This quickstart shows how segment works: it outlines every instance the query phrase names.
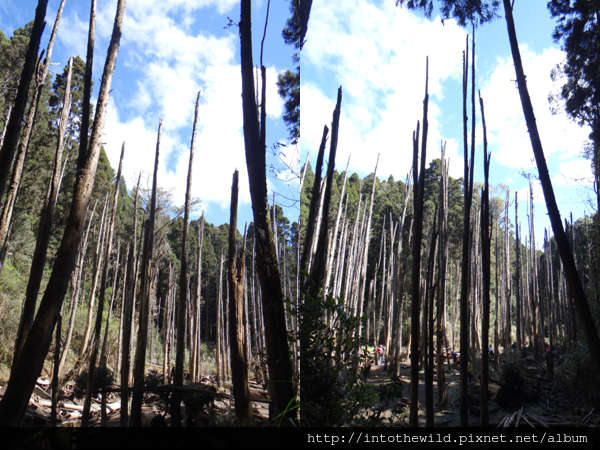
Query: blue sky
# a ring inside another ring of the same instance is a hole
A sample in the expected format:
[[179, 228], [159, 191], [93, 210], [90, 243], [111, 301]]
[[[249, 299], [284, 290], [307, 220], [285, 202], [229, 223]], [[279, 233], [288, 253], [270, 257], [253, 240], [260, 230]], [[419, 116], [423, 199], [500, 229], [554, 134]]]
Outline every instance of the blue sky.
[[[198, 91], [202, 89], [193, 173], [193, 196], [202, 198], [202, 206], [191, 216], [196, 219], [204, 209], [207, 221], [217, 224], [228, 222], [232, 175], [236, 167], [240, 172], [240, 202], [238, 218], [239, 228], [243, 231], [244, 223], [252, 220], [242, 127], [241, 79], [238, 30], [235, 26], [225, 29], [229, 18], [239, 22], [240, 8], [238, 0], [127, 0], [123, 32], [104, 133], [104, 145], [112, 166], [117, 167], [122, 142], [126, 141], [126, 153], [123, 171], [129, 190], [133, 187], [140, 171], [145, 173], [142, 178], [150, 187], [159, 118], [163, 118], [163, 127], [158, 182], [161, 187], [173, 189], [174, 203], [181, 205], [184, 201], [194, 107]], [[288, 132], [282, 119], [283, 103], [276, 91], [277, 74], [294, 67], [291, 60], [294, 49], [283, 42], [281, 32], [289, 15], [288, 1], [274, 0], [271, 4], [263, 61], [267, 69], [267, 146], [279, 141], [287, 142]], [[62, 69], [69, 57], [78, 55], [85, 60], [90, 1], [67, 0], [60, 26], [52, 60]], [[98, 0], [96, 40], [93, 74], [97, 96], [118, 0]], [[37, 0], [1, 0], [0, 5], [0, 27], [8, 37], [14, 30], [33, 19]], [[253, 22], [254, 64], [258, 65], [268, 0], [253, 0]], [[46, 48], [60, 0], [49, 0], [47, 22], [41, 47]], [[271, 178], [268, 183], [272, 189], [290, 198], [292, 188]], [[296, 147], [287, 147], [286, 162], [293, 165], [297, 159], [293, 154]], [[285, 209], [291, 221], [297, 220], [298, 208]], [[267, 162], [282, 166], [277, 158], [269, 156]], [[290, 204], [278, 196], [277, 203]]]
[[[351, 153], [350, 171], [365, 176], [374, 170], [378, 152], [381, 154], [378, 171], [379, 179], [404, 179], [412, 163], [412, 133], [421, 117], [425, 85], [425, 57], [429, 55], [429, 130], [427, 160], [440, 157], [440, 142], [446, 140], [451, 176], [457, 178], [463, 175], [462, 103], [462, 55], [468, 30], [460, 29], [452, 19], [442, 24], [435, 11], [431, 21], [405, 8], [395, 7], [395, 0], [314, 1], [302, 57], [302, 162], [310, 149], [314, 166], [323, 125], [331, 122], [337, 89], [341, 85], [344, 91], [336, 167], [342, 171]], [[551, 35], [555, 25], [543, 1], [516, 0], [514, 10], [516, 27], [529, 88], [561, 215], [565, 219], [572, 210], [574, 218], [583, 217], [585, 211], [590, 212], [589, 200], [593, 194], [590, 164], [581, 157], [582, 146], [589, 132], [570, 121], [564, 114], [551, 115], [547, 95], [560, 88], [549, 79], [551, 69], [565, 58], [559, 46], [552, 41]], [[476, 30], [476, 85], [484, 99], [489, 148], [492, 152], [490, 179], [492, 185], [504, 184], [510, 188], [510, 199], [514, 203], [514, 191], [519, 190], [519, 216], [524, 234], [527, 228], [526, 201], [529, 196], [528, 181], [520, 174], [537, 172], [518, 94], [503, 9], [500, 8], [501, 17], [492, 23]], [[537, 248], [543, 238], [544, 227], [551, 228], [539, 182], [533, 182]], [[475, 181], [483, 181], [483, 143], [480, 111], [477, 103]], [[510, 218], [514, 221], [514, 205], [511, 203]]]

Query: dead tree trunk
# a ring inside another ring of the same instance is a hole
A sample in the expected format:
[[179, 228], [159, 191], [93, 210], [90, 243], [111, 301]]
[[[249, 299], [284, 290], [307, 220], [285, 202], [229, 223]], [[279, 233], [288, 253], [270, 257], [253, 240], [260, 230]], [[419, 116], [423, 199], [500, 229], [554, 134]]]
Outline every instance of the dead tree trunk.
[[190, 364], [191, 380], [196, 381], [199, 374], [200, 346], [201, 342], [201, 336], [200, 332], [201, 328], [201, 280], [202, 258], [202, 251], [204, 228], [204, 211], [197, 225], [198, 227], [198, 246], [196, 258], [196, 276], [194, 294], [194, 324], [195, 338], [193, 342], [193, 350], [190, 356]]
[[90, 298], [88, 304], [88, 310], [85, 329], [82, 339], [82, 344], [80, 350], [80, 359], [82, 359], [87, 349], [90, 333], [93, 314], [93, 308], [95, 300], [95, 296], [100, 268], [102, 264], [102, 257], [103, 253], [100, 249], [104, 247], [104, 241], [106, 218], [108, 199], [108, 195], [106, 195], [102, 214], [101, 218], [100, 229], [98, 233], [95, 252], [94, 255], [94, 262], [91, 286], [90, 291]]
[[222, 311], [222, 275], [223, 257], [223, 253], [221, 253], [217, 299], [216, 316], [216, 347], [215, 351], [216, 357], [216, 381], [218, 386], [221, 386], [221, 379], [224, 374], [222, 374], [221, 363], [222, 358], [223, 358], [221, 342], [222, 340], [222, 329], [221, 325]]
[[[77, 259], [76, 270], [74, 270], [71, 282], [71, 288], [72, 290], [69, 311], [70, 309], [70, 314], [69, 325], [67, 335], [59, 365], [59, 374], [66, 360], [70, 347], [75, 321], [75, 316], [78, 305], [78, 300], [81, 281], [83, 270], [83, 265], [86, 252], [88, 239], [90, 228], [94, 215], [97, 204], [97, 200], [89, 220], [87, 229], [84, 240], [80, 247]], [[84, 291], [85, 289], [85, 278], [84, 280]], [[84, 295], [82, 291], [82, 299]]]
[[141, 274], [140, 287], [140, 296], [139, 323], [134, 368], [134, 383], [131, 410], [131, 415], [130, 426], [135, 427], [141, 426], [141, 413], [142, 403], [145, 385], [145, 364], [147, 344], [149, 313], [151, 266], [150, 268], [150, 263], [152, 259], [154, 243], [154, 232], [156, 209], [157, 175], [158, 169], [162, 123], [162, 118], [159, 124], [155, 160], [152, 194], [150, 205], [150, 212], [144, 228], [144, 240], [143, 253], [140, 270]]
[[[100, 338], [106, 291], [108, 279], [108, 274], [114, 229], [118, 202], [120, 178], [122, 171], [122, 164], [125, 151], [125, 143], [123, 143], [119, 166], [116, 179], [113, 197], [111, 217], [108, 226], [108, 230], [106, 242], [104, 262], [97, 313], [94, 332], [86, 392], [86, 396], [82, 416], [81, 427], [86, 427], [89, 423], [89, 416], [93, 386], [93, 381]], [[114, 265], [116, 270], [118, 262]]]
[[482, 369], [480, 422], [482, 427], [486, 427], [489, 423], [488, 400], [489, 354], [488, 350], [489, 342], [489, 324], [490, 302], [490, 282], [491, 276], [490, 272], [491, 256], [491, 252], [490, 248], [491, 242], [489, 220], [489, 173], [490, 155], [487, 149], [487, 134], [484, 111], [484, 103], [479, 93], [479, 99], [481, 108], [483, 131], [484, 153], [484, 169], [485, 183], [482, 195], [481, 227], [482, 262], [483, 284], [483, 303], [482, 326]]
[[290, 360], [280, 276], [269, 218], [266, 175], [266, 71], [263, 67], [261, 114], [260, 130], [255, 98], [254, 80], [253, 76], [251, 20], [251, 0], [242, 0], [241, 5], [240, 35], [241, 45], [242, 87], [244, 126], [244, 136], [247, 164], [257, 241], [257, 267], [261, 283], [267, 356], [271, 389], [276, 414], [286, 413], [287, 417], [294, 419], [296, 415], [296, 408], [290, 409], [290, 404], [294, 402], [295, 390], [292, 380], [292, 368]]
[[[317, 211], [319, 203], [322, 171], [323, 158], [329, 130], [325, 124], [323, 131], [323, 134], [318, 154], [311, 200], [305, 234], [305, 239], [300, 260], [300, 270], [306, 271], [310, 262], [311, 254], [311, 250], [313, 246], [315, 227], [318, 211]], [[302, 273], [299, 277], [303, 278]]]
[[[187, 317], [187, 299], [188, 285], [187, 268], [188, 264], [187, 259], [187, 245], [189, 225], [189, 216], [192, 182], [192, 170], [195, 138], [200, 97], [201, 93], [199, 91], [196, 103], [194, 120], [192, 134], [188, 172], [183, 230], [182, 241], [181, 266], [179, 285], [178, 318], [177, 325], [177, 347], [174, 386], [179, 387], [183, 387], [183, 369], [185, 353], [185, 341], [184, 337], [185, 329], [185, 321]], [[172, 419], [171, 426], [181, 427], [181, 396], [180, 391], [175, 390], [172, 395]]]
[[[463, 129], [464, 151], [464, 166], [465, 194], [463, 224], [463, 239], [460, 298], [460, 410], [461, 426], [465, 427], [468, 426], [468, 416], [467, 369], [469, 357], [469, 334], [468, 287], [470, 275], [470, 254], [469, 249], [470, 221], [473, 185], [472, 183], [474, 155], [474, 146], [472, 149], [470, 161], [468, 154], [467, 129], [467, 111], [466, 107], [467, 95], [468, 73], [468, 35], [467, 42], [466, 51], [463, 55]], [[474, 113], [471, 120], [475, 121]]]
[[125, 287], [124, 303], [122, 306], [123, 325], [122, 338], [122, 349], [120, 373], [121, 395], [120, 426], [124, 427], [128, 426], [129, 416], [129, 387], [131, 334], [133, 322], [132, 317], [134, 310], [135, 293], [137, 281], [136, 270], [137, 224], [137, 212], [139, 193], [139, 188], [141, 177], [140, 172], [136, 189], [136, 195], [134, 203], [134, 233], [131, 241], [127, 258], [127, 269]]
[[[441, 171], [440, 188], [439, 236], [440, 241], [439, 262], [439, 275], [438, 290], [437, 313], [437, 367], [438, 407], [444, 407], [447, 403], [447, 398], [445, 382], [443, 343], [445, 334], [446, 288], [447, 259], [449, 243], [448, 238], [448, 163], [445, 158], [446, 143], [441, 147]], [[446, 353], [449, 351], [446, 347]]]
[[336, 107], [333, 113], [332, 126], [332, 131], [325, 190], [321, 212], [322, 217], [314, 263], [314, 267], [311, 273], [312, 287], [308, 289], [315, 295], [323, 288], [327, 286], [323, 284], [326, 277], [326, 266], [330, 243], [328, 238], [329, 220], [329, 213], [337, 147], [339, 128], [339, 121], [341, 109], [342, 93], [341, 86], [338, 91]]
[[30, 83], [35, 74], [35, 70], [39, 47], [42, 34], [45, 27], [45, 19], [48, 0], [38, 0], [35, 16], [28, 47], [16, 97], [7, 127], [4, 141], [0, 151], [0, 198], [3, 197], [9, 174], [14, 158], [21, 134], [22, 121], [28, 99]]
[[518, 221], [518, 191], [515, 189], [515, 232], [516, 262], [516, 327], [517, 339], [516, 341], [518, 350], [522, 349], [522, 338], [521, 323], [522, 319], [521, 317], [522, 313], [521, 308], [521, 289], [520, 282], [521, 278], [520, 271], [520, 243]]
[[[41, 216], [37, 239], [28, 282], [19, 331], [15, 345], [15, 354], [13, 359], [14, 363], [18, 358], [26, 337], [32, 325], [35, 311], [35, 307], [44, 271], [47, 251], [52, 229], [52, 222], [60, 188], [62, 156], [67, 122], [71, 106], [71, 96], [70, 89], [72, 70], [72, 58], [70, 58], [63, 103], [63, 108], [60, 120], [57, 149], [49, 191], [41, 211]], [[63, 0], [61, 7], [65, 4]], [[62, 11], [59, 9], [59, 16]]]
[[243, 316], [245, 259], [245, 243], [246, 233], [244, 233], [244, 242], [241, 251], [237, 252], [237, 214], [239, 183], [239, 173], [236, 169], [233, 176], [229, 237], [229, 250], [228, 271], [230, 299], [229, 306], [229, 339], [231, 355], [231, 370], [236, 416], [240, 426], [246, 421], [251, 421], [253, 417], [248, 380], [248, 366], [244, 349], [246, 344], [245, 337]]
[[573, 294], [574, 300], [587, 341], [591, 353], [594, 359], [599, 377], [600, 377], [600, 339], [580, 280], [573, 259], [562, 224], [547, 166], [528, 90], [521, 60], [512, 12], [512, 8], [509, 0], [504, 0], [505, 14], [519, 91], [529, 134], [549, 215], [553, 231], [565, 270], [566, 277]]
[[421, 269], [421, 249], [423, 218], [424, 184], [425, 178], [425, 166], [428, 123], [427, 119], [428, 105], [428, 57], [427, 59], [425, 96], [423, 110], [423, 135], [421, 149], [421, 166], [419, 171], [418, 160], [419, 122], [417, 122], [417, 130], [413, 134], [413, 174], [414, 196], [414, 226], [413, 255], [411, 336], [411, 373], [410, 396], [411, 407], [410, 412], [410, 426], [418, 428], [418, 392], [419, 378], [418, 374], [419, 346], [419, 328]]
[[[26, 157], [32, 131], [34, 127], [39, 103], [45, 83], [51, 60], [52, 52], [64, 6], [65, 0], [62, 0], [57, 14], [44, 61], [41, 63], [42, 54], [38, 62], [35, 84], [32, 98], [22, 137], [18, 144], [18, 150], [11, 181], [3, 213], [0, 219], [0, 272], [1, 274], [5, 256], [8, 250], [8, 238], [10, 231], [13, 210], [16, 203], [24, 164]], [[30, 327], [33, 320], [33, 312], [28, 304], [26, 319], [26, 328]], [[20, 332], [18, 345], [15, 354], [20, 350], [23, 343], [23, 338]], [[64, 128], [62, 133], [59, 129], [59, 148], [64, 138]], [[69, 95], [68, 110], [70, 107], [70, 95], [68, 87], [65, 91], [65, 102]], [[39, 265], [39, 255], [38, 260], [34, 259], [33, 268]], [[0, 189], [0, 199], [4, 188], [4, 184]], [[57, 168], [57, 173], [60, 174], [60, 161]], [[53, 175], [52, 180], [56, 180], [59, 175]], [[0, 168], [0, 179], [4, 170]], [[0, 162], [2, 153], [0, 149]], [[32, 29], [32, 40], [34, 31]], [[66, 124], [62, 127], [66, 128]], [[39, 47], [39, 40], [37, 46]]]
[[114, 26], [101, 84], [89, 151], [83, 169], [79, 171], [75, 184], [73, 200], [61, 244], [56, 257], [52, 272], [30, 333], [22, 350], [29, 357], [18, 361], [0, 406], [0, 423], [7, 425], [18, 426], [24, 417], [27, 405], [50, 345], [52, 334], [59, 315], [78, 251], [87, 208], [95, 177], [100, 151], [101, 139], [109, 97], [110, 87], [119, 47], [125, 4], [125, 0], [119, 0]]

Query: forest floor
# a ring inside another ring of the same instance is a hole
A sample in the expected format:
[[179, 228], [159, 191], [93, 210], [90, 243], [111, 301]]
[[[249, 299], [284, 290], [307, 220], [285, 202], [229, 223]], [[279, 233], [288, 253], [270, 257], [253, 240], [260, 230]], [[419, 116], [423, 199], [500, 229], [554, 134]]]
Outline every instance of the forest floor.
[[[539, 361], [530, 353], [524, 359], [514, 354], [500, 355], [500, 371], [495, 371], [491, 362], [489, 373], [489, 426], [505, 425], [526, 427], [533, 426], [600, 426], [600, 386], [597, 382], [587, 383], [577, 383], [577, 376], [573, 377], [577, 370], [571, 367], [556, 371], [560, 374], [551, 378], [546, 369], [546, 365]], [[449, 427], [460, 426], [460, 403], [459, 398], [460, 374], [459, 365], [444, 363], [445, 372], [446, 391], [448, 402], [444, 407], [437, 407], [438, 396], [437, 373], [434, 372], [433, 398], [434, 406], [434, 422], [436, 427]], [[388, 403], [386, 412], [382, 415], [382, 425], [389, 424], [391, 418], [396, 426], [408, 426], [409, 414], [409, 407], [410, 364], [401, 364], [400, 378], [403, 383], [403, 396]], [[469, 411], [468, 426], [480, 426], [481, 386], [481, 362], [475, 361], [473, 371], [476, 379], [468, 383]], [[381, 385], [391, 383], [391, 373], [384, 371], [384, 365], [372, 365], [367, 385], [376, 388]], [[419, 371], [419, 386], [418, 390], [419, 408], [419, 426], [426, 426], [425, 405], [425, 381], [424, 370]], [[514, 386], [510, 390], [504, 378], [512, 375], [516, 377]]]
[[[184, 387], [182, 411], [183, 425], [195, 427], [218, 426], [224, 427], [237, 426], [237, 422], [231, 390], [231, 384], [225, 383], [218, 389], [214, 376], [203, 376], [200, 383], [185, 383]], [[51, 399], [49, 381], [39, 378], [34, 390], [22, 426], [46, 427], [50, 425]], [[170, 426], [171, 417], [167, 403], [168, 396], [155, 389], [154, 392], [145, 392], [142, 410], [142, 420], [143, 426], [153, 427]], [[69, 383], [61, 390], [58, 406], [58, 427], [78, 427], [81, 421], [84, 399], [75, 397], [73, 390], [73, 383]], [[266, 423], [269, 417], [269, 402], [267, 392], [253, 380], [250, 380], [251, 397], [255, 416], [253, 424], [258, 425]], [[107, 394], [107, 427], [120, 427], [121, 399], [118, 392]], [[90, 427], [101, 427], [101, 402], [99, 397], [93, 398], [90, 416]], [[0, 399], [4, 392], [0, 391]]]

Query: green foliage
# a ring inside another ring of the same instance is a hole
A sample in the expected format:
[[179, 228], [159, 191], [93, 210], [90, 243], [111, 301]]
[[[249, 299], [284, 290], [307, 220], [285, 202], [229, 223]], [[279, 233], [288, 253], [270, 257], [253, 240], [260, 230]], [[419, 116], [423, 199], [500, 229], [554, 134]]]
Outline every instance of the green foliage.
[[[399, 379], [394, 378], [391, 384], [376, 389], [366, 384], [358, 367], [365, 358], [367, 346], [364, 339], [357, 339], [353, 333], [361, 323], [361, 318], [344, 313], [344, 298], [321, 297], [315, 298], [306, 295], [300, 307], [300, 336], [302, 381], [300, 386], [301, 414], [303, 424], [307, 426], [379, 426], [391, 398], [402, 396], [402, 385]], [[326, 324], [325, 317], [333, 318], [331, 328]]]
[[[464, 26], [472, 24], [481, 25], [494, 20], [498, 17], [499, 0], [440, 0], [439, 5], [442, 16], [446, 19], [452, 18], [456, 20], [460, 26]], [[433, 10], [433, 0], [396, 0], [396, 5], [404, 6], [405, 2], [409, 9], [422, 10], [427, 17], [431, 17]]]
[[560, 95], [564, 103], [564, 108], [569, 115], [580, 124], [589, 126], [592, 130], [590, 137], [594, 142], [599, 142], [600, 136], [600, 79], [600, 52], [598, 46], [600, 31], [598, 20], [600, 8], [597, 2], [582, 0], [550, 0], [547, 5], [552, 17], [556, 19], [558, 23], [553, 33], [554, 42], [562, 42], [562, 49], [567, 55], [565, 63], [557, 66], [553, 72], [553, 78], [557, 78], [560, 73], [566, 77], [566, 82], [562, 87]]
[[[284, 106], [285, 112], [283, 117], [284, 121], [288, 127], [289, 135], [292, 144], [296, 144], [300, 136], [300, 58], [297, 52], [293, 55], [292, 60], [295, 66], [295, 71], [288, 70], [278, 75], [277, 86], [280, 97], [285, 100]], [[296, 0], [290, 0], [290, 11], [291, 15], [288, 19], [282, 33], [285, 43], [289, 45], [293, 45], [298, 51], [301, 46], [301, 39], [299, 19], [296, 9], [298, 6], [294, 3], [300, 3]]]
[[33, 25], [33, 20], [22, 28], [16, 29], [10, 39], [7, 39], [5, 35], [0, 30], [0, 117], [4, 120], [8, 106], [13, 104], [25, 59], [25, 55], [29, 45], [29, 39]]

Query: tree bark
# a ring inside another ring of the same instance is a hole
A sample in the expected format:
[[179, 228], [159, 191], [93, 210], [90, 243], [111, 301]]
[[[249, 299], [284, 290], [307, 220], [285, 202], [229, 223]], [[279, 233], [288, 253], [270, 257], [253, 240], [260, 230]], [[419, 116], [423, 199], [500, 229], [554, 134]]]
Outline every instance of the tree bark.
[[[63, 108], [60, 120], [57, 148], [49, 192], [41, 211], [41, 216], [37, 239], [28, 282], [19, 331], [15, 345], [15, 353], [13, 362], [18, 359], [27, 335], [33, 322], [36, 304], [45, 266], [47, 251], [52, 229], [52, 221], [60, 189], [62, 157], [66, 128], [71, 106], [71, 95], [70, 90], [72, 71], [72, 58], [70, 58], [63, 103]], [[59, 10], [59, 18], [63, 10]], [[63, 0], [61, 7], [65, 4]]]
[[132, 327], [133, 323], [132, 317], [134, 310], [135, 293], [137, 281], [136, 270], [137, 223], [137, 212], [139, 193], [139, 188], [141, 177], [141, 173], [139, 173], [134, 204], [134, 234], [129, 249], [127, 260], [127, 269], [125, 287], [124, 304], [122, 307], [123, 322], [122, 339], [122, 349], [120, 373], [121, 395], [120, 426], [125, 428], [128, 424], [129, 418], [129, 384], [131, 344]]
[[159, 160], [161, 133], [162, 129], [162, 118], [159, 123], [155, 160], [152, 194], [150, 205], [150, 212], [144, 228], [145, 235], [144, 240], [143, 254], [141, 262], [140, 300], [139, 324], [135, 357], [134, 374], [134, 384], [131, 409], [131, 414], [130, 427], [141, 427], [141, 412], [145, 383], [145, 364], [147, 345], [149, 314], [151, 271], [150, 263], [153, 255], [155, 218], [156, 213], [157, 177]]
[[[110, 220], [108, 226], [103, 269], [97, 313], [94, 331], [93, 345], [88, 373], [88, 378], [84, 406], [82, 414], [81, 427], [87, 427], [89, 423], [89, 418], [93, 386], [93, 382], [100, 339], [102, 323], [110, 260], [110, 256], [112, 249], [112, 243], [118, 202], [120, 178], [122, 171], [122, 164], [125, 151], [125, 143], [123, 143], [119, 166], [115, 183], [115, 189], [113, 195], [112, 208]], [[115, 264], [115, 270], [117, 267], [118, 259]]]
[[482, 369], [480, 423], [482, 427], [488, 426], [489, 422], [488, 400], [489, 356], [488, 348], [489, 344], [489, 325], [490, 303], [490, 282], [491, 276], [490, 272], [491, 256], [491, 252], [490, 248], [491, 242], [489, 220], [489, 174], [490, 156], [487, 149], [487, 134], [484, 111], [484, 104], [479, 92], [479, 99], [481, 108], [483, 131], [484, 155], [484, 169], [485, 183], [482, 195], [481, 227], [482, 262], [483, 284], [483, 303], [482, 326]]
[[253, 416], [248, 380], [248, 366], [245, 351], [244, 353], [245, 339], [243, 315], [245, 259], [245, 232], [243, 246], [238, 255], [236, 242], [237, 226], [237, 214], [239, 183], [239, 173], [236, 169], [233, 176], [231, 206], [229, 234], [229, 250], [228, 269], [230, 301], [229, 306], [229, 337], [231, 356], [231, 370], [235, 408], [238, 424], [243, 425], [245, 421], [252, 420]]
[[573, 294], [574, 301], [588, 345], [596, 366], [597, 373], [600, 379], [600, 339], [580, 280], [573, 259], [562, 224], [547, 166], [539, 134], [531, 101], [529, 95], [519, 49], [512, 12], [512, 8], [509, 0], [503, 0], [509, 37], [515, 68], [519, 92], [530, 138], [549, 215], [554, 235], [564, 267], [566, 277]]
[[49, 348], [53, 330], [57, 321], [68, 286], [80, 243], [86, 212], [94, 182], [100, 151], [101, 139], [109, 97], [110, 87], [117, 57], [121, 34], [121, 30], [125, 7], [125, 0], [119, 0], [112, 36], [104, 69], [90, 145], [90, 150], [83, 169], [79, 172], [75, 183], [73, 201], [61, 244], [57, 254], [51, 275], [31, 330], [22, 350], [29, 357], [25, 359], [20, 358], [15, 367], [4, 396], [0, 404], [0, 423], [4, 426], [18, 426], [24, 417], [29, 399]]
[[[10, 231], [13, 210], [16, 203], [21, 181], [22, 172], [28, 149], [31, 135], [34, 127], [39, 103], [41, 98], [50, 64], [53, 48], [64, 6], [66, 0], [62, 0], [57, 14], [47, 49], [46, 56], [42, 64], [43, 52], [39, 59], [36, 71], [36, 78], [31, 102], [23, 134], [18, 144], [18, 151], [10, 186], [2, 216], [0, 220], [0, 274], [8, 248], [8, 238]], [[33, 320], [33, 312], [28, 304], [25, 317], [27, 332]], [[23, 337], [20, 332], [15, 354], [22, 349]], [[59, 148], [64, 137], [64, 128], [61, 133], [59, 129]], [[54, 175], [52, 179], [60, 179], [60, 175]], [[33, 267], [40, 263], [34, 259]], [[68, 109], [70, 108], [70, 92], [69, 94]], [[67, 98], [66, 89], [65, 94], [65, 107]], [[2, 189], [0, 189], [0, 199], [2, 196]], [[66, 121], [62, 126], [66, 128]], [[58, 168], [56, 173], [61, 174]]]
[[[257, 267], [261, 284], [263, 300], [263, 311], [265, 322], [265, 333], [271, 390], [276, 414], [284, 414], [293, 420], [296, 416], [296, 409], [289, 409], [295, 400], [295, 388], [292, 382], [292, 368], [290, 360], [280, 276], [269, 219], [266, 176], [266, 155], [265, 136], [266, 120], [261, 123], [262, 130], [258, 129], [258, 121], [255, 98], [252, 55], [251, 14], [251, 0], [242, 0], [240, 27], [244, 132], [247, 165], [257, 241]], [[265, 93], [263, 89], [262, 109], [266, 108]], [[267, 81], [263, 76], [263, 87]]]
[[[198, 115], [200, 97], [201, 93], [199, 92], [197, 98], [192, 133], [187, 183], [186, 194], [183, 232], [182, 239], [181, 268], [179, 286], [179, 292], [177, 330], [177, 347], [174, 383], [174, 387], [183, 387], [183, 369], [185, 354], [185, 341], [184, 337], [185, 329], [185, 321], [187, 317], [188, 285], [187, 266], [188, 268], [187, 249], [187, 245], [189, 226], [189, 220], [192, 180], [192, 173], [194, 150], [194, 146]], [[172, 395], [172, 418], [171, 427], [181, 427], [181, 392], [175, 389]]]
[[45, 19], [48, 0], [38, 0], [35, 16], [28, 47], [16, 97], [7, 127], [5, 137], [0, 152], [0, 199], [4, 194], [10, 170], [21, 135], [22, 121], [28, 99], [30, 83], [35, 73], [36, 62], [38, 58], [38, 53], [42, 34], [45, 27]]
[[427, 134], [428, 126], [427, 116], [428, 108], [428, 57], [427, 59], [425, 96], [423, 110], [423, 136], [421, 150], [421, 166], [419, 171], [418, 160], [419, 121], [417, 124], [417, 128], [413, 135], [413, 173], [414, 195], [414, 222], [413, 259], [412, 290], [411, 344], [411, 372], [410, 399], [411, 403], [409, 425], [413, 427], [418, 427], [418, 400], [419, 370], [418, 366], [419, 354], [419, 327], [421, 270], [421, 249], [423, 218], [423, 211], [425, 168]]
[[460, 310], [460, 410], [461, 426], [465, 427], [468, 426], [468, 407], [467, 378], [467, 368], [469, 360], [469, 321], [468, 298], [470, 267], [469, 236], [470, 236], [470, 216], [473, 186], [471, 182], [466, 180], [472, 180], [473, 164], [473, 154], [470, 161], [468, 155], [467, 128], [467, 123], [468, 119], [466, 106], [468, 75], [468, 35], [467, 40], [466, 51], [463, 55], [463, 128], [464, 154], [464, 179], [465, 185], [464, 192], [465, 198], [464, 205], [463, 228], [463, 243], [461, 269]]

